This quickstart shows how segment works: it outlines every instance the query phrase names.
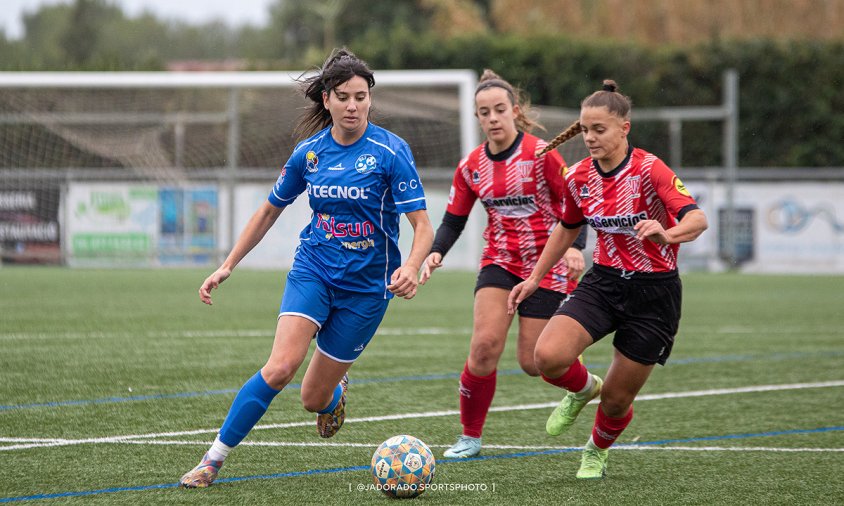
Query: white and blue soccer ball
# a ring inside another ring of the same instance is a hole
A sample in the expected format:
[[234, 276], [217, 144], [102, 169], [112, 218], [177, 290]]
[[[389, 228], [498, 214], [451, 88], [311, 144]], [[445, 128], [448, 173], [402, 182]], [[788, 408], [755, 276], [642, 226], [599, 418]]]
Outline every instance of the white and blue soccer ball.
[[432, 452], [425, 443], [415, 437], [408, 435], [397, 435], [386, 440], [377, 448], [372, 457], [371, 468], [375, 485], [385, 494], [390, 497], [403, 498], [410, 498], [418, 496], [426, 490], [432, 481], [435, 473], [435, 459]]

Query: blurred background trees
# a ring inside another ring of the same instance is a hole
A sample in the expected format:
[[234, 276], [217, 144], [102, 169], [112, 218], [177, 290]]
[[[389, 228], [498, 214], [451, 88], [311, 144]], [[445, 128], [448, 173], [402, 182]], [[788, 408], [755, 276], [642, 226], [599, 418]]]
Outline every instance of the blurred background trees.
[[[740, 70], [741, 166], [844, 166], [844, 0], [493, 0], [277, 0], [270, 5], [268, 26], [228, 26], [222, 20], [199, 25], [162, 20], [149, 13], [130, 18], [111, 0], [75, 0], [71, 3], [46, 5], [24, 16], [24, 37], [13, 41], [0, 32], [0, 71], [83, 70], [271, 70], [308, 69], [320, 64], [333, 46], [346, 45], [377, 69], [471, 68], [479, 72], [488, 66], [529, 92], [535, 104], [573, 108], [606, 77], [615, 78], [637, 106], [713, 105], [721, 102], [721, 75], [727, 67]], [[690, 125], [683, 136], [689, 164], [701, 166], [718, 164], [719, 131], [711, 124]], [[665, 132], [644, 130], [651, 144], [658, 143]]]

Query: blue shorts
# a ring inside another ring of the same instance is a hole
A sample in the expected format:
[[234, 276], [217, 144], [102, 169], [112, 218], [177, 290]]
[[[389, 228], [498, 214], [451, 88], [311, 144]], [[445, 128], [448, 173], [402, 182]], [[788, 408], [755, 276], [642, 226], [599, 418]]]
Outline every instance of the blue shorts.
[[318, 349], [325, 355], [340, 362], [354, 362], [365, 348], [375, 333], [383, 318], [390, 300], [371, 295], [361, 295], [348, 291], [330, 287], [322, 280], [309, 272], [293, 269], [288, 275], [280, 307], [279, 316], [288, 315], [300, 316], [312, 321], [319, 327], [316, 337]]

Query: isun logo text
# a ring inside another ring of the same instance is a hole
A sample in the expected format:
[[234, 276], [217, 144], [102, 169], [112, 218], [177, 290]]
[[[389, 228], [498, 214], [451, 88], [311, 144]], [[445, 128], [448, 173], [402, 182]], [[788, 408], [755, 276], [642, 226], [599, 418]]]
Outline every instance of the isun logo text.
[[368, 220], [361, 222], [337, 222], [334, 217], [327, 214], [319, 213], [316, 215], [317, 219], [316, 228], [327, 232], [326, 238], [336, 237], [340, 238], [345, 237], [366, 237], [370, 235], [374, 232], [374, 225]]
[[409, 181], [403, 181], [398, 184], [398, 188], [399, 192], [405, 192], [408, 188], [412, 189], [416, 189], [419, 187], [419, 183], [416, 179], [412, 179]]
[[331, 185], [313, 185], [307, 182], [307, 193], [311, 196], [318, 198], [335, 198], [357, 200], [365, 200], [369, 198], [366, 195], [366, 188]]

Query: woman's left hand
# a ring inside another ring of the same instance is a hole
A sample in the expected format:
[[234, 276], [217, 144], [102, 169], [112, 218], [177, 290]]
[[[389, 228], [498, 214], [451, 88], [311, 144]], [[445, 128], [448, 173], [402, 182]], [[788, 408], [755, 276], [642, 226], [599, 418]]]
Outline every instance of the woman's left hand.
[[572, 248], [570, 247], [563, 256], [563, 258], [567, 266], [567, 277], [571, 280], [578, 280], [583, 273], [585, 268], [585, 260], [582, 251], [576, 248]]
[[658, 244], [670, 244], [670, 240], [665, 230], [658, 220], [642, 220], [635, 224], [634, 227], [637, 239], [643, 241], [647, 239]]

